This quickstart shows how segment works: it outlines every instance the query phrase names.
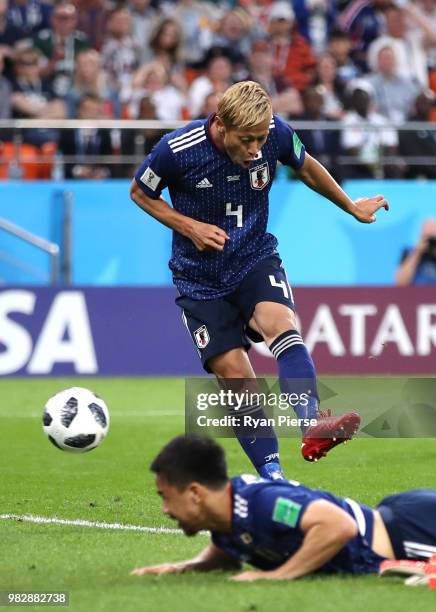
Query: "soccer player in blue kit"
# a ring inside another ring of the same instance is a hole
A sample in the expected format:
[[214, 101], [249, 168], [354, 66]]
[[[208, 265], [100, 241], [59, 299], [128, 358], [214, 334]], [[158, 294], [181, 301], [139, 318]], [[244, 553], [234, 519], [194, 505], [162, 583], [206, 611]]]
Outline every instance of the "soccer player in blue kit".
[[[351, 200], [322, 165], [306, 153], [297, 135], [285, 121], [272, 113], [271, 100], [258, 83], [245, 81], [231, 86], [219, 101], [217, 113], [204, 120], [197, 120], [163, 137], [136, 172], [131, 188], [131, 198], [143, 210], [173, 230], [172, 255], [169, 264], [179, 295], [176, 301], [206, 371], [212, 372], [223, 385], [230, 380], [254, 381], [255, 375], [247, 354], [250, 339], [258, 342], [264, 340], [277, 361], [280, 386], [283, 393], [307, 391], [309, 399], [293, 407], [300, 421], [303, 436], [302, 453], [306, 460], [315, 461], [326, 455], [330, 449], [352, 436], [359, 428], [360, 418], [354, 411], [337, 417], [320, 412], [314, 364], [297, 329], [292, 293], [277, 250], [277, 239], [267, 231], [269, 193], [278, 162], [292, 167], [299, 179], [363, 223], [373, 223], [378, 209], [389, 207], [383, 196]], [[266, 427], [257, 435], [250, 435], [245, 428], [235, 428], [235, 435], [261, 477], [282, 478], [277, 438], [273, 429]], [[253, 415], [264, 415], [261, 406], [242, 406]], [[171, 194], [172, 207], [160, 195], [166, 186]], [[308, 419], [317, 419], [317, 424], [307, 427]]]
[[249, 475], [243, 475], [228, 479], [224, 451], [214, 440], [194, 435], [176, 437], [164, 447], [151, 464], [151, 470], [155, 473], [157, 490], [163, 501], [163, 512], [176, 520], [186, 535], [191, 536], [202, 530], [211, 531], [211, 543], [195, 558], [185, 561], [138, 568], [132, 571], [133, 575], [179, 573], [187, 571], [238, 570], [245, 561], [259, 569], [246, 571], [232, 577], [238, 581], [294, 579], [315, 572], [323, 573], [356, 574], [377, 572], [382, 562], [388, 559], [407, 559], [428, 561], [436, 551], [436, 489], [419, 489], [396, 494], [385, 498], [373, 509], [350, 498], [342, 499], [328, 492], [308, 488], [294, 481], [278, 480], [272, 481]]

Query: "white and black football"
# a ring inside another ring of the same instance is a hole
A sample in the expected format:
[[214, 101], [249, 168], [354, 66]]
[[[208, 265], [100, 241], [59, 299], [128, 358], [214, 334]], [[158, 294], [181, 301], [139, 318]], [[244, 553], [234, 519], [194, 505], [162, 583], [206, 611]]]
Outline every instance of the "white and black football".
[[106, 403], [97, 395], [88, 389], [80, 387], [73, 387], [61, 391], [49, 399], [46, 404], [43, 415], [43, 428], [49, 439], [56, 447], [62, 450], [78, 453], [89, 451], [100, 445], [108, 432], [110, 421], [109, 413]]

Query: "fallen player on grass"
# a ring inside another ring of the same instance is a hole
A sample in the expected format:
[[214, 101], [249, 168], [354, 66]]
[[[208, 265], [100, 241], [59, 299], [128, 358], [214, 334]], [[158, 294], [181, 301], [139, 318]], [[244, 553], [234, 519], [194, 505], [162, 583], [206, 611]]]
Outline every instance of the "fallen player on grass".
[[156, 476], [157, 493], [163, 498], [163, 512], [175, 520], [186, 535], [192, 536], [203, 530], [211, 531], [211, 543], [194, 559], [133, 569], [132, 575], [180, 573], [190, 571], [233, 570], [242, 569], [242, 563], [249, 563], [257, 569], [239, 572], [230, 578], [235, 581], [278, 580], [294, 579], [316, 572], [334, 574], [354, 574], [377, 573], [382, 562], [387, 559], [428, 560], [436, 551], [436, 489], [413, 490], [386, 497], [374, 509], [348, 498], [342, 499], [328, 492], [311, 489], [293, 481], [269, 481], [248, 474], [228, 479], [224, 451], [216, 442], [204, 437], [189, 435], [175, 438], [165, 446], [150, 465]]

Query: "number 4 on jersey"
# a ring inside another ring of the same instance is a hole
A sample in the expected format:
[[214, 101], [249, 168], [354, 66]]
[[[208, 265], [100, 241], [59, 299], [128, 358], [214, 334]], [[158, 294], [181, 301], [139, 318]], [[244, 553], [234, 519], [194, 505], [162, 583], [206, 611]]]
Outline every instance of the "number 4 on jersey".
[[288, 298], [290, 297], [293, 301], [293, 297], [291, 289], [289, 285], [285, 280], [277, 281], [274, 275], [269, 275], [269, 279], [272, 286], [275, 287], [281, 288], [285, 297]]
[[235, 216], [237, 219], [237, 227], [240, 227], [239, 228], [243, 226], [243, 206], [242, 204], [237, 206], [236, 210], [232, 210], [232, 204], [230, 203], [226, 203], [226, 216]]

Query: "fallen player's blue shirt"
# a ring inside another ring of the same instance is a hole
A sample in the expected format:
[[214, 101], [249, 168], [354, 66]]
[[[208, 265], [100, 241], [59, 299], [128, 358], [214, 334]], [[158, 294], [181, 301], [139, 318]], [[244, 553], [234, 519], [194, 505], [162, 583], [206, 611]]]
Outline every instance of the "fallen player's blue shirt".
[[301, 546], [304, 536], [300, 528], [301, 519], [310, 503], [317, 500], [325, 500], [338, 506], [350, 515], [356, 522], [359, 532], [338, 554], [317, 571], [325, 573], [348, 573], [353, 574], [377, 572], [383, 558], [376, 554], [371, 548], [374, 518], [372, 509], [349, 499], [341, 499], [327, 492], [311, 489], [292, 481], [269, 481], [250, 475], [242, 475], [232, 479], [232, 530], [231, 534], [212, 532], [212, 540], [215, 545], [228, 554], [242, 562], [247, 562], [263, 570], [273, 569], [281, 565], [295, 553]]

